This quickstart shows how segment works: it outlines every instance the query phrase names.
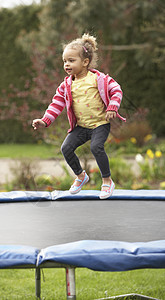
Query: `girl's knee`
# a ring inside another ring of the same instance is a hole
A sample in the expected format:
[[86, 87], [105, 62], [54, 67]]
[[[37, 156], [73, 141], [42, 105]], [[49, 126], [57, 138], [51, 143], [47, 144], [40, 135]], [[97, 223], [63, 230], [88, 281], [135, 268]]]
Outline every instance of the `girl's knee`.
[[69, 153], [71, 148], [68, 144], [64, 143], [61, 145], [61, 151], [64, 156], [65, 156]]
[[91, 144], [91, 151], [94, 156], [97, 155], [98, 155], [102, 152], [104, 152], [104, 146], [102, 146], [99, 144]]

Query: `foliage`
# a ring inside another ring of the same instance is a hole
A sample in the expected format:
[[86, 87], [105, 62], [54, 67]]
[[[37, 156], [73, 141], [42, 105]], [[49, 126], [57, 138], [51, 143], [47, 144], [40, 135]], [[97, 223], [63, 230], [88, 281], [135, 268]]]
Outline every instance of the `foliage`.
[[45, 174], [38, 176], [36, 176], [35, 181], [35, 187], [38, 189], [43, 190], [50, 191], [50, 192], [54, 190], [69, 190], [73, 180], [71, 176], [66, 173], [65, 176], [61, 177], [56, 176], [58, 177], [47, 175], [49, 174]]
[[[25, 134], [25, 132], [22, 127], [22, 122], [19, 120], [14, 119], [13, 115], [10, 120], [10, 117], [9, 120], [0, 120], [0, 129], [1, 127], [0, 134], [0, 143], [4, 143], [4, 142], [9, 144], [14, 143], [32, 143], [36, 141], [35, 137], [29, 129], [29, 127]], [[2, 118], [2, 115], [1, 116]], [[9, 145], [8, 146], [9, 148]]]
[[164, 181], [160, 183], [160, 189], [165, 190], [165, 181]]
[[[163, 0], [130, 1], [126, 0], [122, 1], [106, 0], [101, 2], [97, 0], [86, 0], [66, 1], [50, 0], [52, 1], [42, 1], [42, 5], [21, 6], [12, 10], [2, 9], [0, 13], [1, 27], [0, 32], [1, 40], [0, 59], [2, 76], [0, 87], [0, 103], [1, 123], [9, 118], [20, 122], [14, 141], [24, 142], [24, 138], [20, 139], [20, 131], [25, 137], [28, 130], [33, 142], [38, 136], [29, 130], [32, 119], [42, 116], [54, 93], [57, 86], [63, 78], [61, 57], [62, 51], [62, 43], [71, 40], [86, 31], [96, 35], [99, 43], [99, 68], [106, 73], [109, 72], [122, 86], [124, 93], [122, 108], [126, 114], [132, 114], [140, 107], [149, 109], [148, 119], [153, 132], [160, 136], [164, 135], [165, 122], [161, 115], [165, 108], [164, 95], [164, 83], [162, 79], [164, 75], [164, 33], [165, 19], [164, 14], [165, 8]], [[50, 140], [51, 131], [59, 138], [64, 130], [48, 130], [45, 137], [44, 131], [40, 131], [38, 138], [45, 138]], [[63, 115], [56, 128], [62, 126], [67, 127], [66, 115]], [[13, 123], [8, 128], [8, 133], [2, 136], [1, 141], [7, 136], [9, 138]], [[23, 132], [20, 124], [23, 123]]]
[[[23, 90], [21, 90], [12, 85], [10, 87], [10, 94], [7, 90], [3, 90], [3, 94], [0, 98], [0, 120], [2, 124], [6, 119], [10, 119], [13, 125], [15, 119], [17, 126], [19, 123], [19, 130], [15, 132], [15, 140], [10, 140], [13, 142], [24, 142], [24, 139], [28, 139], [29, 131], [31, 135], [31, 139], [30, 142], [43, 138], [44, 134], [44, 131], [40, 131], [36, 134], [31, 127], [31, 123], [34, 118], [43, 116], [44, 110], [48, 105], [48, 99], [52, 98], [52, 96], [55, 92], [55, 87], [57, 87], [59, 78], [59, 74], [58, 69], [52, 69], [49, 72], [47, 68], [47, 63], [45, 60], [48, 52], [55, 53], [55, 49], [48, 48], [44, 53], [40, 54], [37, 49], [33, 49], [33, 56], [31, 56], [32, 64], [32, 76], [33, 80], [32, 82], [28, 79], [25, 81]], [[1, 133], [2, 138], [4, 138], [3, 142], [8, 142], [8, 136], [10, 136], [10, 133], [5, 135], [6, 134]], [[9, 131], [13, 134], [12, 126], [6, 126], [5, 131]], [[21, 135], [23, 130], [25, 137], [19, 138], [20, 132], [20, 125], [21, 127]], [[58, 136], [56, 134], [56, 139]], [[62, 119], [65, 120], [65, 117]]]
[[12, 84], [18, 88], [22, 88], [24, 80], [23, 78], [29, 78], [29, 76], [27, 77], [27, 70], [30, 66], [30, 57], [23, 51], [21, 46], [17, 44], [17, 38], [22, 29], [24, 32], [29, 32], [33, 29], [37, 30], [38, 26], [38, 20], [37, 15], [40, 10], [40, 6], [31, 5], [33, 6], [21, 6], [17, 8], [13, 9], [0, 9], [0, 20], [1, 24], [0, 29], [0, 45], [1, 43], [0, 52], [1, 79], [0, 84], [0, 94], [4, 89], [8, 89], [10, 92], [10, 84]]
[[14, 176], [14, 180], [10, 183], [7, 183], [6, 188], [9, 189], [17, 190], [18, 189], [28, 190], [32, 190], [36, 189], [35, 181], [35, 177], [37, 173], [37, 169], [38, 169], [36, 161], [31, 161], [33, 160], [26, 158], [28, 159], [24, 159], [17, 161], [14, 162], [16, 163], [12, 166], [11, 167], [11, 172], [12, 172]]
[[[130, 189], [133, 183], [135, 176], [131, 170], [131, 168], [124, 160], [119, 157], [117, 158], [112, 158], [110, 159], [110, 163], [111, 175], [114, 182], [115, 182], [116, 188]], [[102, 180], [100, 172], [98, 168], [96, 168], [90, 170], [90, 182], [94, 189], [100, 189], [102, 182]]]
[[45, 190], [49, 191], [58, 190], [67, 190], [69, 189], [71, 185], [73, 180], [68, 171], [63, 165], [63, 167], [65, 174], [63, 177], [59, 177], [51, 176], [48, 174], [38, 175], [39, 171], [39, 162], [36, 160], [29, 159], [27, 158], [23, 158], [25, 159], [16, 160], [10, 168], [14, 178], [11, 182], [7, 182], [5, 186], [5, 187], [8, 191], [11, 190]]
[[164, 40], [163, 35], [165, 24], [165, 19], [164, 14], [165, 10], [164, 1], [158, 0], [153, 2], [148, 0], [142, 1], [120, 1], [106, 0], [100, 3], [100, 0], [94, 1], [87, 0], [85, 1], [74, 1], [74, 8], [71, 6], [71, 14], [81, 33], [85, 30], [97, 33], [100, 43], [101, 50], [105, 59], [107, 51], [109, 51], [110, 57], [108, 64], [110, 72], [120, 83], [123, 89], [124, 93], [127, 97], [124, 96], [123, 107], [126, 106], [128, 98], [138, 107], [146, 107], [150, 110], [149, 118], [152, 128], [159, 136], [163, 135], [165, 126], [163, 118], [160, 120], [161, 113], [165, 108], [164, 100], [163, 75], [163, 69], [165, 64], [164, 55]]
[[90, 169], [90, 174], [89, 172], [90, 176], [90, 182], [92, 188], [93, 186], [93, 189], [98, 189], [99, 191], [102, 184], [101, 174], [100, 173], [98, 168], [93, 168], [95, 169]]
[[155, 179], [159, 180], [163, 180], [165, 177], [165, 157], [163, 157], [161, 151], [159, 151], [157, 150], [154, 154], [153, 151], [150, 149], [148, 149], [146, 153], [145, 160], [140, 163], [139, 164], [140, 167], [142, 172], [142, 177], [148, 180], [155, 180]]
[[[157, 141], [153, 140], [153, 144], [150, 142], [152, 141], [151, 137], [147, 137], [146, 145], [141, 148], [131, 142], [123, 144], [119, 143], [117, 148], [113, 148], [113, 143], [110, 147], [107, 152], [110, 157], [110, 167], [113, 179], [116, 185], [116, 188], [131, 189], [164, 189], [165, 168], [164, 145], [163, 141]], [[47, 190], [51, 191], [54, 190], [68, 190], [72, 183], [73, 179], [68, 170], [63, 165], [63, 176], [50, 176], [49, 171], [45, 174], [40, 175], [40, 163], [38, 160], [39, 157], [43, 159], [50, 159], [57, 155], [60, 160], [62, 155], [59, 156], [59, 145], [55, 146], [47, 145], [41, 143], [37, 145], [1, 145], [0, 148], [1, 157], [11, 157], [16, 159], [11, 169], [14, 179], [12, 182], [7, 182], [5, 188], [8, 190], [18, 189]], [[98, 168], [93, 168], [92, 157], [89, 144], [88, 143], [78, 151], [77, 155], [82, 161], [84, 168], [90, 176], [90, 181], [84, 188], [89, 190], [92, 189], [97, 189], [99, 190], [102, 183], [100, 172]], [[123, 154], [128, 153], [129, 157], [121, 158]], [[134, 148], [130, 147], [131, 143]], [[31, 157], [31, 159], [27, 159], [27, 157]]]
[[117, 127], [114, 129], [112, 129], [113, 131], [114, 140], [115, 138], [119, 141], [124, 141], [131, 140], [131, 142], [136, 144], [140, 147], [144, 145], [146, 141], [146, 136], [147, 138], [150, 134], [151, 135], [152, 130], [147, 119], [148, 110], [141, 109], [139, 108], [135, 113], [131, 115], [131, 117], [128, 116], [126, 124], [122, 125], [122, 127], [121, 128]]
[[35, 183], [37, 188], [40, 189], [49, 191], [58, 190], [69, 190], [69, 189], [71, 185], [73, 180], [68, 171], [66, 167], [64, 166], [63, 165], [63, 169], [65, 173], [65, 175], [61, 177], [59, 177], [51, 176], [47, 174], [45, 174], [38, 176], [35, 177]]
[[[39, 6], [34, 5], [30, 6], [21, 6], [14, 9], [0, 9], [0, 19], [1, 23], [0, 30], [0, 45], [1, 43], [0, 52], [1, 78], [0, 83], [0, 125], [1, 127], [0, 142], [16, 142], [35, 141], [31, 133], [22, 134], [22, 121], [20, 117], [21, 122], [17, 121], [19, 116], [28, 109], [28, 102], [21, 103], [21, 99], [28, 100], [23, 98], [27, 92], [25, 81], [29, 81], [31, 77], [29, 72], [26, 71], [30, 69], [31, 64], [30, 57], [24, 52], [22, 48], [17, 42], [17, 38], [22, 29], [25, 33], [38, 28], [38, 20], [37, 15], [40, 10]], [[18, 92], [22, 91], [22, 98], [19, 97]]]

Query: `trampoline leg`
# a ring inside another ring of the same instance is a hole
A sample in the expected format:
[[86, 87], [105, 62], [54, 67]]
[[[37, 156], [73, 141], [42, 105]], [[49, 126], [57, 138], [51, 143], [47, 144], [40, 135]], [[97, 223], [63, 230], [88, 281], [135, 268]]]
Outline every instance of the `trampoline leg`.
[[40, 300], [41, 290], [41, 277], [40, 268], [36, 268], [35, 273], [35, 292], [36, 298], [39, 298]]
[[76, 300], [76, 293], [75, 278], [75, 268], [71, 267], [70, 268], [66, 268], [66, 282], [67, 296], [67, 300], [73, 299], [71, 300]]

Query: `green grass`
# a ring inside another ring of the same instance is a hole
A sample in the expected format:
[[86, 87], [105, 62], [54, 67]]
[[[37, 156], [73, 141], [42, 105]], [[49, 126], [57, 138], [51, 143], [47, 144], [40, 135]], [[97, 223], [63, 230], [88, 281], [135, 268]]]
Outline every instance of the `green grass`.
[[[163, 300], [165, 300], [165, 270], [162, 269], [158, 270], [149, 269], [129, 271], [127, 272], [96, 272], [86, 269], [80, 269], [76, 268], [76, 292], [77, 300], [91, 300], [105, 297], [105, 291], [108, 297], [132, 293], [139, 294]], [[1, 278], [0, 283], [0, 300], [11, 300], [16, 299], [25, 300], [31, 300], [35, 299], [35, 274], [34, 270], [1, 270], [0, 273]], [[44, 275], [41, 280], [41, 299], [52, 300], [66, 300], [66, 294], [65, 269], [44, 269], [43, 271]]]
[[[0, 144], [0, 158], [22, 158], [26, 157], [37, 158], [46, 159], [55, 158], [58, 156], [62, 157], [61, 150], [60, 151], [61, 146], [61, 142], [57, 143], [55, 146], [50, 144], [46, 144], [41, 141], [40, 143], [36, 144]], [[119, 144], [120, 145], [113, 144], [109, 145], [108, 143], [105, 144], [107, 153], [108, 153], [112, 156], [117, 154], [118, 156], [123, 155], [126, 157], [129, 155], [134, 157], [136, 153], [143, 153], [145, 154], [147, 149], [151, 148], [152, 149], [154, 147], [153, 151], [158, 150], [162, 151], [163, 154], [165, 151], [165, 140], [163, 139], [164, 140], [160, 140], [158, 144], [154, 143], [153, 146], [149, 145], [144, 145], [142, 149], [140, 149], [134, 145], [133, 144], [134, 148], [129, 148], [128, 145], [123, 146]], [[81, 154], [85, 153], [83, 152], [85, 148], [80, 147]]]
[[28, 157], [33, 158], [38, 158], [45, 159], [56, 158], [60, 153], [60, 149], [61, 145], [59, 143], [59, 147], [51, 145], [41, 144], [0, 144], [0, 158], [14, 158], [12, 159]]

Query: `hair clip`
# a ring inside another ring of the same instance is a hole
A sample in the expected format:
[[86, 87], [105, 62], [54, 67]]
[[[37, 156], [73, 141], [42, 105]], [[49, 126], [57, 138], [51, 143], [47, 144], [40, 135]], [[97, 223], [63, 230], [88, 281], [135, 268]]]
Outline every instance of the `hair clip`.
[[87, 53], [88, 51], [85, 46], [82, 46], [85, 52]]

